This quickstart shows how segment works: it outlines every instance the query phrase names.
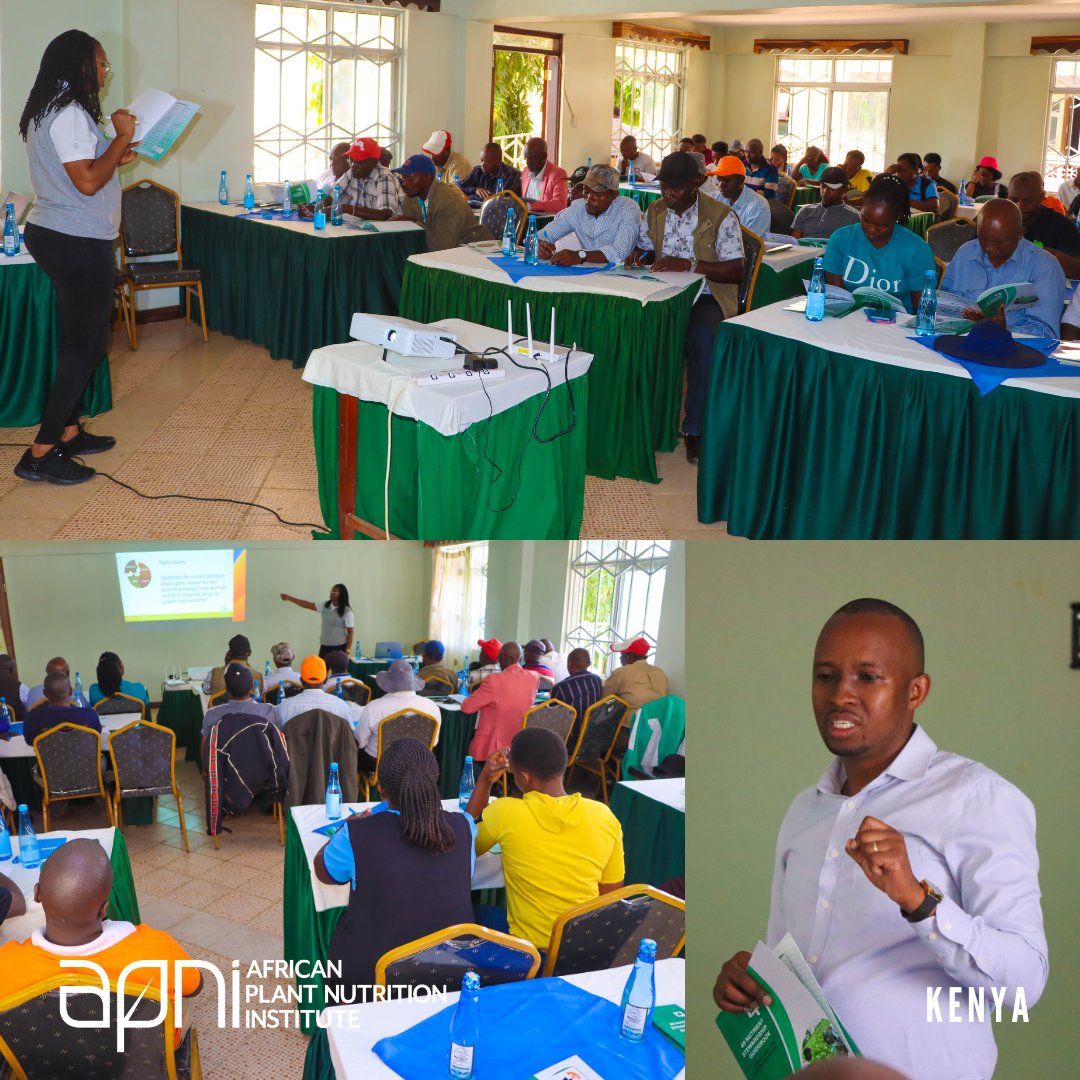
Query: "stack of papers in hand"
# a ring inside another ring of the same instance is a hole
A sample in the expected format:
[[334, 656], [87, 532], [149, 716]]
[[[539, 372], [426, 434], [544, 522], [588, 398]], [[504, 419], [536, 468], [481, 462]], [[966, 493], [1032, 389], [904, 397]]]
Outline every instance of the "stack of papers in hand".
[[[160, 160], [176, 141], [198, 111], [200, 106], [192, 102], [180, 100], [165, 92], [156, 90], [147, 90], [137, 96], [128, 109], [136, 117], [136, 128], [134, 140], [140, 144], [134, 147], [135, 152], [154, 161]], [[105, 126], [109, 138], [115, 137], [115, 129], [111, 121]]]
[[752, 955], [747, 971], [766, 989], [773, 1001], [772, 1006], [759, 1006], [749, 1013], [720, 1012], [716, 1022], [746, 1077], [758, 1080], [781, 1080], [817, 1061], [836, 1056], [859, 1055], [859, 1051], [843, 1027], [793, 939], [788, 935], [772, 950], [759, 941]]

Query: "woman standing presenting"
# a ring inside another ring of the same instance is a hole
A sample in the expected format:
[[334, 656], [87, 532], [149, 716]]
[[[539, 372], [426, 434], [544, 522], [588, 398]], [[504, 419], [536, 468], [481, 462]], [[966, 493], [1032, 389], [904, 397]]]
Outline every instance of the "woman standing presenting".
[[280, 594], [281, 600], [293, 603], [300, 607], [320, 613], [322, 620], [319, 655], [324, 658], [331, 653], [340, 651], [350, 655], [354, 638], [355, 618], [353, 611], [349, 605], [349, 594], [345, 585], [338, 583], [331, 588], [329, 598], [320, 607], [313, 602], [297, 598], [285, 593]]
[[72, 485], [92, 478], [94, 470], [71, 459], [75, 456], [104, 452], [115, 446], [115, 438], [87, 433], [79, 423], [81, 398], [92, 374], [107, 349], [115, 278], [113, 246], [119, 231], [122, 189], [115, 170], [134, 159], [135, 116], [122, 108], [111, 115], [117, 136], [109, 142], [100, 127], [102, 115], [99, 96], [111, 68], [101, 44], [84, 32], [71, 29], [49, 42], [20, 121], [20, 133], [26, 142], [35, 200], [25, 232], [26, 246], [55, 288], [61, 330], [56, 368], [36, 440], [14, 468], [22, 479]]

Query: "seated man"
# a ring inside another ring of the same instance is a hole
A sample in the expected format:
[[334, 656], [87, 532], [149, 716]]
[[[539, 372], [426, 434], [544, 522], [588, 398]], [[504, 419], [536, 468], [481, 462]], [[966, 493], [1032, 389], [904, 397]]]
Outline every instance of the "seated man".
[[642, 705], [668, 695], [668, 679], [662, 670], [646, 662], [650, 647], [646, 639], [640, 637], [629, 642], [611, 645], [611, 651], [620, 653], [621, 666], [604, 681], [604, 695], [616, 695], [626, 701], [631, 710], [640, 709]]
[[954, 195], [958, 194], [957, 186], [941, 176], [941, 168], [942, 160], [940, 154], [933, 152], [922, 156], [924, 174], [935, 183], [939, 189], [943, 188]]
[[250, 669], [256, 686], [262, 692], [262, 675], [249, 663], [252, 650], [249, 639], [245, 635], [237, 634], [230, 639], [223, 664], [212, 669], [205, 677], [202, 686], [202, 692], [212, 697], [225, 690], [224, 674], [228, 666], [235, 663]]
[[342, 208], [344, 212], [358, 218], [374, 220], [387, 220], [401, 212], [403, 197], [402, 189], [395, 175], [381, 163], [382, 151], [377, 142], [369, 137], [356, 140], [346, 155], [351, 163], [350, 175], [342, 191]]
[[566, 703], [576, 710], [575, 726], [567, 745], [573, 747], [575, 738], [580, 728], [587, 710], [604, 696], [603, 680], [597, 675], [589, 670], [591, 661], [588, 651], [582, 648], [575, 648], [570, 653], [567, 659], [569, 674], [567, 678], [556, 684], [551, 693], [551, 698]]
[[[1012, 332], [1052, 338], [1057, 337], [1065, 293], [1065, 279], [1061, 267], [1052, 255], [1025, 238], [1021, 211], [1013, 202], [995, 198], [984, 205], [978, 219], [977, 238], [962, 245], [947, 266], [941, 285], [941, 289], [975, 300], [986, 289], [996, 285], [1031, 282], [1039, 299], [1036, 304], [1016, 307], [1006, 312], [1003, 305], [993, 317]], [[987, 318], [974, 303], [963, 315], [975, 322]]]
[[523, 646], [524, 662], [523, 666], [525, 670], [535, 672], [539, 678], [539, 690], [550, 690], [554, 685], [556, 680], [554, 671], [543, 662], [542, 658], [547, 649], [540, 639], [532, 639]]
[[1031, 171], [1017, 174], [1010, 179], [1008, 198], [1019, 207], [1022, 217], [1025, 238], [1033, 243], [1038, 244], [1057, 259], [1066, 277], [1071, 278], [1080, 277], [1080, 231], [1069, 218], [1050, 209], [1043, 205], [1044, 190], [1042, 177], [1039, 173]]
[[[14, 658], [5, 653], [0, 655], [0, 696], [10, 708], [16, 721], [22, 720], [26, 711], [22, 693], [23, 687], [19, 679]], [[7, 719], [11, 719], [10, 713]]]
[[717, 178], [719, 189], [718, 201], [733, 210], [741, 225], [760, 237], [770, 230], [771, 216], [767, 200], [745, 185], [746, 167], [741, 160], [731, 154], [721, 159], [713, 171]]
[[38, 736], [62, 723], [72, 723], [101, 732], [101, 722], [96, 710], [75, 704], [72, 698], [72, 690], [69, 678], [63, 671], [54, 671], [45, 677], [45, 703], [28, 712], [24, 721], [23, 737], [30, 746]]
[[328, 677], [324, 685], [324, 690], [334, 693], [341, 681], [352, 678], [348, 670], [349, 664], [348, 655], [344, 652], [339, 650], [324, 655], [328, 670]]
[[316, 186], [327, 192], [332, 193], [334, 185], [340, 183], [344, 184], [344, 180], [349, 170], [350, 162], [346, 155], [350, 148], [350, 142], [341, 142], [332, 146], [329, 157], [329, 168], [316, 179]]
[[526, 167], [521, 174], [521, 191], [530, 211], [537, 213], [557, 213], [568, 207], [568, 177], [566, 171], [549, 159], [547, 143], [543, 138], [532, 138], [526, 143], [525, 150]]
[[709, 147], [706, 138], [704, 134], [699, 133], [692, 136], [693, 152], [701, 155], [706, 165], [712, 164], [713, 160], [713, 156], [712, 151]]
[[[58, 656], [49, 660], [46, 665], [45, 672], [46, 676], [54, 672], [61, 672], [70, 679], [71, 671], [66, 659]], [[31, 709], [45, 698], [44, 682], [29, 689], [26, 700], [27, 710]], [[87, 701], [79, 697], [75, 702], [81, 706], [88, 706]]]
[[413, 221], [424, 226], [429, 251], [439, 251], [482, 240], [493, 240], [492, 234], [487, 228], [479, 224], [465, 200], [449, 186], [436, 180], [432, 159], [423, 155], [412, 155], [394, 172], [400, 177], [405, 196], [401, 215], [396, 219]]
[[764, 156], [763, 142], [759, 139], [750, 139], [746, 145], [747, 162], [745, 183], [747, 187], [767, 199], [772, 199], [776, 196], [779, 173], [775, 165]]
[[651, 177], [655, 176], [658, 171], [655, 161], [647, 154], [638, 150], [636, 139], [633, 135], [625, 135], [620, 143], [620, 158], [618, 166], [618, 176], [624, 178], [628, 175], [629, 164], [633, 163], [636, 177], [646, 176]]
[[25, 897], [16, 883], [4, 874], [0, 873], [0, 926], [7, 918], [15, 918], [24, 914], [26, 910]]
[[544, 646], [545, 651], [541, 657], [541, 662], [551, 669], [557, 681], [567, 678], [569, 674], [566, 661], [558, 650], [556, 650], [552, 641], [545, 638], [540, 640]]
[[481, 652], [478, 661], [471, 663], [469, 671], [469, 686], [470, 692], [475, 689], [477, 685], [490, 675], [501, 670], [498, 661], [500, 651], [502, 647], [502, 642], [495, 638], [486, 640], [481, 639], [476, 642]]
[[328, 673], [325, 659], [315, 655], [305, 658], [301, 665], [300, 674], [300, 681], [303, 687], [302, 691], [274, 706], [279, 725], [284, 726], [290, 719], [303, 713], [318, 710], [340, 716], [352, 725], [355, 718], [349, 703], [333, 694], [329, 694], [323, 689]]
[[435, 167], [440, 182], [451, 186], [471, 172], [471, 165], [465, 157], [453, 148], [452, 136], [448, 130], [436, 129], [422, 147], [423, 152], [429, 156]]
[[441, 714], [438, 704], [427, 698], [421, 697], [418, 692], [424, 685], [422, 680], [414, 674], [409, 663], [404, 660], [394, 660], [387, 670], [378, 672], [374, 677], [383, 694], [361, 709], [353, 732], [359, 747], [359, 767], [361, 771], [374, 772], [378, 753], [378, 732], [380, 723], [389, 716], [407, 710], [431, 717], [435, 722], [435, 743], [437, 743], [441, 718]]
[[458, 691], [458, 675], [443, 665], [445, 647], [441, 641], [433, 639], [426, 642], [422, 645], [422, 666], [417, 676], [425, 683], [428, 679], [435, 678], [449, 683], [449, 687], [444, 690], [440, 689], [443, 693], [452, 694]]
[[469, 746], [469, 753], [477, 764], [484, 762], [494, 750], [509, 743], [515, 732], [521, 729], [526, 711], [533, 705], [538, 687], [538, 677], [535, 673], [526, 671], [520, 665], [522, 654], [520, 646], [515, 642], [508, 642], [501, 647], [498, 658], [500, 671], [489, 676], [461, 704], [462, 714], [478, 714], [475, 732]]
[[852, 150], [846, 156], [842, 167], [847, 177], [849, 190], [860, 194], [865, 193], [874, 177], [874, 173], [864, 168], [865, 156], [860, 150]]
[[[678, 153], [665, 157], [660, 174], [661, 198], [650, 205], [640, 229], [636, 247], [642, 252], [652, 252], [651, 260], [640, 254], [637, 263], [651, 262], [654, 270], [687, 271], [702, 275], [707, 286], [692, 307], [686, 342], [687, 376], [684, 429], [686, 460], [694, 465], [699, 459], [706, 389], [716, 334], [721, 320], [736, 316], [738, 307], [738, 286], [745, 274], [743, 241], [738, 218], [723, 198], [719, 200], [702, 195], [696, 164], [684, 154]], [[770, 218], [767, 200], [747, 190], [743, 193], [763, 209], [766, 218]], [[721, 159], [720, 169], [743, 169], [742, 163], [730, 156]], [[720, 183], [729, 181], [726, 174]]]
[[1080, 289], [1076, 289], [1061, 319], [1060, 338], [1064, 340], [1080, 340]]
[[521, 197], [522, 192], [522, 181], [520, 171], [504, 163], [502, 147], [497, 143], [489, 141], [482, 149], [479, 164], [458, 181], [458, 187], [465, 196], [477, 205], [501, 191], [509, 191]]
[[213, 728], [224, 716], [240, 713], [259, 719], [268, 720], [280, 725], [280, 721], [274, 705], [267, 702], [256, 701], [253, 697], [254, 683], [250, 669], [240, 664], [230, 664], [226, 670], [225, 679], [229, 700], [222, 704], [209, 708], [205, 714], [201, 732], [200, 753], [200, 760], [202, 760], [205, 743]]
[[[44, 909], [45, 925], [24, 942], [9, 941], [0, 947], [0, 999], [9, 997], [45, 981], [66, 975], [83, 976], [92, 973], [86, 969], [60, 967], [61, 960], [88, 960], [98, 965], [109, 979], [116, 979], [135, 961], [166, 961], [171, 986], [175, 961], [192, 959], [170, 935], [146, 925], [107, 919], [113, 871], [102, 845], [93, 839], [76, 837], [68, 840], [45, 860], [34, 888], [34, 898]], [[125, 991], [137, 995], [142, 987], [160, 988], [158, 968], [138, 967], [127, 973]], [[197, 994], [203, 985], [199, 971], [185, 967], [180, 987], [173, 987], [174, 1014], [181, 996], [188, 998]], [[190, 1021], [191, 1009], [184, 1009], [185, 1027]], [[181, 1042], [182, 1032], [176, 1031], [176, 1046]]]
[[[567, 763], [566, 747], [552, 731], [535, 727], [517, 731], [506, 750], [496, 749], [485, 763], [465, 812], [478, 820], [476, 851], [481, 855], [497, 844], [501, 846], [510, 933], [533, 943], [538, 949], [548, 950], [554, 921], [570, 908], [622, 887], [624, 876], [623, 838], [619, 821], [605, 804], [578, 794], [568, 795], [562, 785]], [[524, 797], [498, 799], [489, 805], [493, 783], [508, 770]]]
[[826, 238], [839, 228], [860, 222], [860, 214], [844, 202], [849, 182], [846, 171], [842, 167], [832, 166], [823, 173], [820, 187], [821, 203], [803, 205], [798, 211], [792, 225], [792, 235], [798, 238]]
[[[641, 220], [640, 210], [634, 199], [618, 195], [619, 181], [616, 171], [609, 166], [596, 165], [589, 170], [584, 181], [586, 196], [559, 213], [540, 233], [539, 255], [543, 259], [550, 259], [554, 265], [568, 266], [585, 264], [621, 264], [634, 249]], [[555, 249], [554, 242], [572, 232], [578, 236], [581, 247], [576, 251]]]
[[271, 646], [271, 657], [276, 667], [271, 673], [269, 677], [265, 677], [264, 694], [269, 697], [273, 696], [279, 683], [283, 681], [300, 683], [300, 674], [291, 667], [295, 657], [295, 652], [287, 642], [281, 642]]

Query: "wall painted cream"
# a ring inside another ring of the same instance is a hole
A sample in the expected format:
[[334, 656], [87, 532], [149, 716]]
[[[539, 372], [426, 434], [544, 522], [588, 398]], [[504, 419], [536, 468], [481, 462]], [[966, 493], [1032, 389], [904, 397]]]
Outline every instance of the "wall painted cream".
[[879, 596], [899, 604], [915, 618], [925, 634], [932, 691], [918, 718], [940, 747], [981, 761], [1020, 787], [1036, 806], [1044, 916], [1050, 956], [1050, 982], [1029, 1023], [998, 1025], [999, 1078], [1072, 1075], [1069, 1056], [1080, 984], [1080, 933], [1075, 916], [1077, 788], [1075, 774], [1080, 742], [1076, 711], [1080, 672], [1069, 669], [1070, 603], [1080, 599], [1080, 553], [1073, 543], [758, 543], [727, 550], [721, 560], [709, 544], [687, 545], [687, 687], [689, 700], [710, 703], [711, 717], [695, 733], [688, 788], [687, 857], [689, 888], [688, 932], [689, 1074], [736, 1080], [740, 1074], [715, 1026], [710, 990], [723, 961], [740, 949], [750, 949], [766, 929], [776, 831], [795, 793], [815, 783], [831, 760], [819, 740], [810, 706], [812, 651], [818, 632], [832, 611], [857, 596]]

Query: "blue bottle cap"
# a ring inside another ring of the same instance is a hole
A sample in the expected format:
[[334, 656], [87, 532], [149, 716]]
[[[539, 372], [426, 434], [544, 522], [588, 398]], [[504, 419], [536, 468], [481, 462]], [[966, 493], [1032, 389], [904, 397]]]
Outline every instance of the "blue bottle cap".
[[465, 762], [470, 763], [472, 763], [474, 759], [471, 755], [466, 755], [465, 760]]
[[18, 804], [18, 812], [22, 813], [23, 812], [27, 812], [28, 810], [27, 804]]
[[639, 944], [639, 958], [644, 958], [655, 959], [656, 955], [657, 945], [655, 940], [647, 938], [642, 938]]
[[462, 982], [462, 992], [477, 992], [480, 988], [480, 980], [477, 972], [470, 970], [465, 973]]
[[333, 771], [338, 771], [339, 767], [337, 762], [332, 762], [330, 766], [332, 772]]

